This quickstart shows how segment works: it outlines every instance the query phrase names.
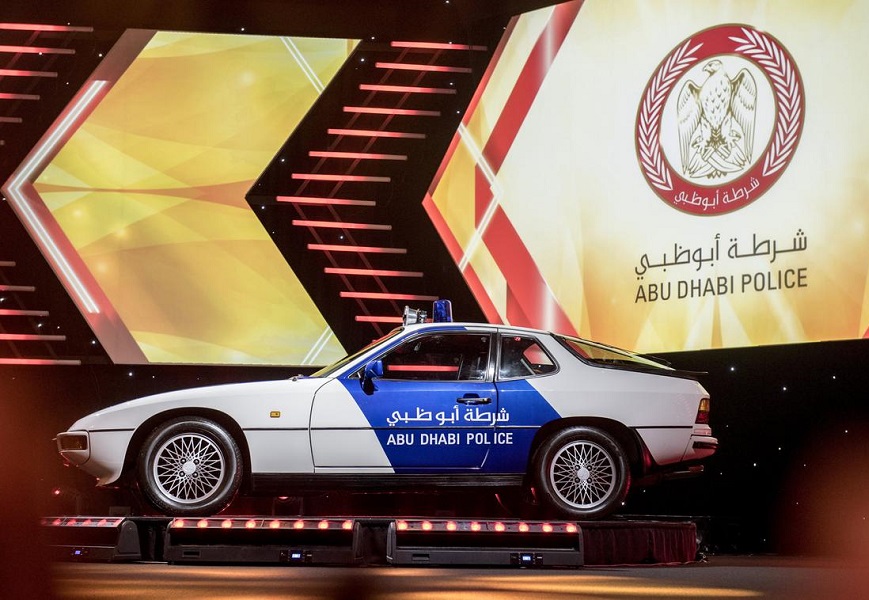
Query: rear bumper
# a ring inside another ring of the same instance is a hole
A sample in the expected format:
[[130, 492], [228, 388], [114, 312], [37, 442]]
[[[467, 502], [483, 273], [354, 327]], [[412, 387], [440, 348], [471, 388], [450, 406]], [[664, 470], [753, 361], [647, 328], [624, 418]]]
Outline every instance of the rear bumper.
[[654, 484], [664, 480], [682, 479], [700, 476], [704, 473], [705, 467], [699, 462], [717, 452], [718, 445], [718, 439], [706, 434], [712, 432], [707, 429], [696, 430], [690, 437], [687, 446], [681, 460], [665, 465], [660, 465], [655, 462], [647, 448], [643, 447], [644, 457], [644, 464], [643, 473], [638, 476], [632, 485], [642, 487]]
[[718, 448], [718, 440], [714, 437], [706, 435], [695, 435], [691, 436], [687, 449], [683, 457], [683, 461], [701, 460], [710, 456], [716, 452]]

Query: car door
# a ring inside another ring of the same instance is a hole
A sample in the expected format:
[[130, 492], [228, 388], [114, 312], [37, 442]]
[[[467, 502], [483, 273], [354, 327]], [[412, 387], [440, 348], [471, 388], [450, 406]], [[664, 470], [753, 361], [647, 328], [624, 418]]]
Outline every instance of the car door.
[[[397, 471], [412, 472], [419, 469], [448, 471], [480, 468], [485, 461], [491, 445], [497, 416], [497, 398], [490, 368], [492, 335], [485, 331], [440, 331], [422, 333], [405, 341], [378, 358], [382, 362], [383, 376], [377, 378], [365, 389], [358, 377], [349, 377], [341, 382], [353, 398], [387, 457], [391, 467]], [[347, 452], [342, 460], [360, 467], [381, 465], [360, 464], [366, 458]], [[312, 421], [312, 439], [315, 461], [318, 455], [326, 455], [325, 449], [316, 447], [325, 438], [313, 435], [314, 425]], [[337, 435], [331, 435], [332, 443], [336, 443]], [[315, 400], [315, 414], [319, 411]]]
[[559, 415], [546, 400], [547, 385], [559, 368], [539, 339], [533, 335], [510, 332], [502, 332], [498, 340], [498, 363], [496, 371], [496, 385], [498, 394], [499, 408], [492, 446], [486, 465], [486, 471], [500, 473], [523, 472], [527, 467], [533, 441], [541, 426], [558, 419]]

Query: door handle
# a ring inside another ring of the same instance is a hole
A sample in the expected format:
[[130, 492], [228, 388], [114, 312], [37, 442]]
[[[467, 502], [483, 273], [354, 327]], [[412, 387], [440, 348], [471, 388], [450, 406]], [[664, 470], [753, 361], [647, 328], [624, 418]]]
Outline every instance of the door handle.
[[472, 396], [465, 396], [463, 397], [457, 398], [456, 402], [461, 404], [470, 405], [482, 405], [489, 404], [492, 402], [491, 398], [486, 397]]

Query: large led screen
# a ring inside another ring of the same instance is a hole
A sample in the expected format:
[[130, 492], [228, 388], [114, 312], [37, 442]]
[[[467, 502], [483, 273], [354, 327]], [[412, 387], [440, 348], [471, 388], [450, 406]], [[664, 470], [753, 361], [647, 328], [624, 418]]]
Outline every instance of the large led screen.
[[867, 219], [869, 215], [869, 113], [865, 108], [869, 82], [863, 73], [869, 50], [869, 3], [852, 1], [766, 1], [714, 2], [589, 0], [562, 4], [523, 15], [512, 23], [423, 204], [491, 321], [558, 329], [646, 352], [672, 351], [859, 338], [868, 336], [869, 310]]
[[198, 34], [128, 30], [27, 161], [8, 183], [6, 193], [115, 363], [323, 364], [343, 356], [345, 351], [245, 200], [244, 196], [356, 46], [355, 40]]

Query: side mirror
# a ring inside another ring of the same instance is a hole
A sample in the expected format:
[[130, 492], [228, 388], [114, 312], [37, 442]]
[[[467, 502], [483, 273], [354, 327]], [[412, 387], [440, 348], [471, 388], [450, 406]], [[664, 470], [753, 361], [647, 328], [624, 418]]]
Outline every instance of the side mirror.
[[374, 379], [383, 377], [384, 369], [382, 360], [377, 359], [367, 363], [364, 369], [362, 380], [362, 387], [365, 392], [370, 394], [375, 390], [373, 382]]

